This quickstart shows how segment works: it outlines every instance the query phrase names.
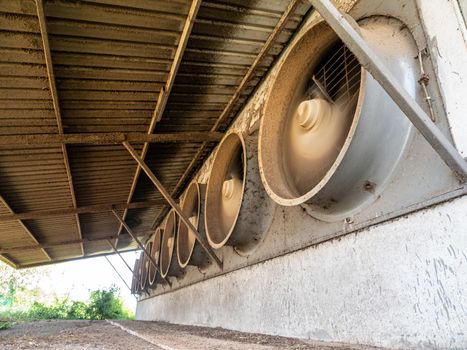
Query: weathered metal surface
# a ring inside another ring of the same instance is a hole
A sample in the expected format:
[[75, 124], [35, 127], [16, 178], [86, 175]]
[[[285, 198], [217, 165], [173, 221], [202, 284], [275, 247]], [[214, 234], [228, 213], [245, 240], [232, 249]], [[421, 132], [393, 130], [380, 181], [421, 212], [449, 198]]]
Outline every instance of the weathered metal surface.
[[130, 144], [124, 141], [123, 145], [128, 151], [146, 174], [157, 189], [170, 205], [176, 213], [182, 222], [191, 230], [202, 247], [205, 251], [216, 264], [222, 270], [222, 262], [216, 255], [208, 244], [206, 240], [198, 231], [194, 226], [188, 219], [180, 207], [157, 178], [151, 170], [138, 155]]
[[135, 209], [151, 207], [152, 206], [164, 204], [162, 201], [147, 201], [143, 202], [121, 203], [113, 204], [93, 205], [67, 209], [62, 209], [40, 210], [21, 213], [1, 214], [0, 217], [0, 222], [8, 221], [21, 220], [36, 219], [44, 217], [74, 214], [80, 214], [99, 213], [108, 211], [109, 212], [113, 209]]
[[[177, 114], [183, 112], [184, 116], [189, 115], [205, 115], [210, 118], [210, 123], [202, 126], [211, 130], [225, 130], [246, 100], [245, 96], [249, 95], [265, 73], [266, 67], [270, 66], [274, 58], [280, 53], [291, 36], [292, 28], [297, 28], [303, 16], [310, 7], [299, 1], [293, 1], [288, 3], [266, 4], [262, 2], [255, 5], [262, 10], [252, 10], [249, 16], [247, 9], [243, 8], [243, 13], [247, 15], [249, 26], [238, 25], [233, 29], [230, 20], [225, 23], [220, 22], [212, 22], [213, 26], [222, 33], [231, 32], [221, 39], [224, 46], [235, 47], [230, 53], [236, 56], [235, 64], [217, 64], [217, 55], [206, 59], [215, 61], [208, 66], [194, 62], [189, 62], [185, 65], [186, 73], [183, 64], [179, 78], [180, 84], [175, 85], [174, 91], [179, 87], [183, 92], [188, 89], [196, 88], [199, 94], [197, 103], [187, 104], [175, 103], [172, 108], [168, 107], [167, 114], [173, 110]], [[177, 182], [173, 187], [172, 195], [178, 196], [189, 180], [212, 150], [212, 146], [205, 143], [191, 156], [191, 161], [181, 174]], [[210, 96], [210, 89], [216, 89], [216, 94], [228, 97], [224, 104], [200, 100], [204, 96]], [[261, 20], [261, 15], [267, 14], [268, 5], [273, 8], [282, 6], [281, 13], [269, 14], [270, 18]], [[201, 11], [198, 21], [200, 26], [195, 26], [193, 38], [197, 38], [197, 29], [204, 33], [203, 11]], [[261, 31], [256, 25], [257, 21], [274, 25], [271, 31]], [[167, 211], [167, 206], [158, 213], [155, 224], [159, 222]], [[238, 57], [243, 54], [251, 57], [247, 65]], [[245, 43], [251, 44], [256, 42], [256, 48], [245, 47]], [[222, 11], [222, 5], [218, 6], [209, 3], [208, 7], [216, 7]], [[221, 92], [220, 87], [228, 89], [225, 94]], [[277, 17], [277, 22], [270, 21], [271, 17]], [[213, 41], [220, 39], [214, 35]], [[226, 5], [227, 10], [232, 8]]]
[[[183, 47], [182, 34], [192, 2], [188, 0], [173, 1], [113, 0], [77, 1], [43, 0], [44, 19], [42, 33], [46, 33], [51, 55], [47, 60], [35, 0], [16, 0], [0, 2], [0, 136], [12, 137], [0, 147], [0, 192], [16, 213], [76, 207], [76, 211], [81, 207], [128, 202], [129, 194], [134, 190], [133, 201], [157, 201], [163, 199], [144, 175], [135, 180], [135, 163], [120, 145], [85, 144], [59, 144], [40, 145], [31, 140], [65, 138], [78, 134], [101, 133], [104, 138], [107, 133], [147, 133], [163, 86], [172, 79], [173, 86], [160, 121], [155, 128], [155, 133], [209, 132], [262, 52], [262, 59], [244, 87], [223, 126], [227, 125], [269, 68], [301, 22], [310, 5], [301, 3], [272, 42], [268, 40], [289, 5], [288, 0], [243, 2], [235, 1], [202, 1], [183, 55], [176, 52]], [[203, 142], [218, 141], [220, 135], [205, 138], [180, 134], [166, 142], [186, 142], [182, 144], [171, 143], [149, 146], [146, 161], [171, 193], [179, 182], [176, 197], [193, 174], [190, 164]], [[45, 243], [57, 242], [59, 237], [72, 239], [80, 236], [76, 221], [76, 212], [71, 212], [58, 221], [44, 216], [25, 221], [25, 225]], [[118, 232], [120, 226], [109, 212], [79, 213], [80, 227], [84, 240], [108, 236], [108, 232]], [[153, 222], [161, 206], [128, 209], [126, 220], [131, 228], [138, 229]], [[80, 254], [79, 244], [51, 252], [52, 260], [61, 261]], [[31, 251], [30, 259], [15, 252], [14, 261], [19, 264], [36, 264], [48, 261], [47, 257]], [[6, 223], [9, 237], [25, 244], [35, 243], [26, 239], [24, 228]], [[110, 251], [106, 243], [88, 242], [83, 244], [87, 254], [92, 255]], [[209, 154], [212, 148], [208, 145], [197, 158], [196, 167]], [[169, 75], [176, 56], [180, 58], [178, 74]], [[56, 94], [51, 90], [47, 64], [53, 72]], [[139, 155], [146, 139], [132, 141]], [[135, 245], [119, 241], [117, 249], [134, 249]], [[61, 125], [57, 124], [56, 114], [59, 109]], [[64, 161], [65, 148], [69, 167]], [[271, 50], [261, 50], [266, 43]]]
[[425, 138], [448, 166], [454, 171], [463, 183], [467, 177], [467, 161], [462, 157], [454, 146], [432, 121], [427, 114], [412, 97], [402, 84], [395, 78], [392, 72], [388, 69], [383, 61], [370, 47], [356, 29], [329, 0], [309, 0], [320, 13], [337, 34], [355, 55], [359, 60], [363, 67], [369, 71], [406, 115], [412, 123]]
[[164, 133], [152, 134], [133, 132], [126, 133], [120, 132], [98, 133], [55, 134], [10, 135], [0, 136], [0, 146], [25, 145], [37, 145], [42, 146], [56, 144], [95, 144], [99, 145], [112, 144], [119, 144], [125, 141], [130, 142], [161, 143], [175, 143], [179, 142], [183, 143], [196, 142], [214, 142], [219, 141], [223, 138], [223, 133], [217, 132], [198, 132], [194, 132]]

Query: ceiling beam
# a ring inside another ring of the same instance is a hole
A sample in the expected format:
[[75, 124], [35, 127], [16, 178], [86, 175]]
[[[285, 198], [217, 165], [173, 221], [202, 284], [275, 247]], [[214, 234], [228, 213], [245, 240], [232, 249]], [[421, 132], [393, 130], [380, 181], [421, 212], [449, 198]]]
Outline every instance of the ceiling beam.
[[[117, 236], [108, 236], [92, 239], [84, 239], [61, 241], [62, 242], [46, 243], [24, 246], [17, 246], [0, 249], [0, 254], [4, 254], [9, 253], [21, 251], [42, 249], [46, 249], [51, 248], [72, 245], [97, 242], [106, 242], [111, 239], [115, 239]], [[126, 234], [122, 234], [121, 236], [124, 236], [123, 239], [128, 239], [132, 240], [130, 236]], [[138, 232], [138, 235], [141, 235], [141, 232]]]
[[0, 215], [0, 222], [19, 220], [25, 220], [38, 219], [46, 217], [50, 217], [79, 214], [89, 214], [106, 212], [110, 212], [113, 210], [136, 209], [147, 208], [166, 204], [163, 200], [158, 201], [152, 200], [154, 201], [145, 201], [129, 203], [108, 204], [96, 205], [82, 206], [74, 208], [57, 209], [41, 210]]
[[68, 134], [42, 134], [20, 135], [4, 135], [0, 136], [0, 146], [11, 146], [18, 145], [22, 146], [33, 145], [88, 144], [121, 144], [126, 141], [133, 143], [175, 143], [206, 142], [219, 142], [222, 138], [224, 133], [216, 132], [185, 132], [152, 134], [142, 133], [127, 133], [116, 132], [112, 133], [90, 133]]
[[[60, 259], [46, 262], [39, 262], [30, 264], [18, 265], [18, 269], [23, 269], [41, 266], [54, 264], [67, 262], [85, 259], [92, 258], [102, 257], [115, 254], [114, 252], [105, 252], [107, 253], [102, 253], [77, 257]], [[133, 249], [124, 250], [120, 250], [120, 253], [133, 252], [139, 250], [139, 248], [131, 248]]]
[[[273, 46], [289, 20], [294, 14], [297, 8], [302, 2], [301, 0], [292, 0], [289, 4], [279, 20], [274, 29], [263, 46], [250, 67], [233, 95], [211, 129], [211, 132], [217, 132], [222, 125], [232, 113], [234, 108], [247, 88], [249, 83], [254, 76], [258, 68]], [[182, 188], [189, 177], [192, 176], [192, 173], [205, 152], [209, 144], [205, 142], [199, 149], [185, 171], [180, 178], [171, 194], [174, 197], [178, 197], [179, 192]], [[153, 226], [158, 223], [159, 219], [167, 212], [169, 206], [164, 206], [154, 220]]]
[[[17, 263], [10, 258], [0, 254], [0, 261], [2, 261], [11, 267], [15, 269], [19, 268], [18, 267]], [[0, 249], [1, 251], [1, 247]]]
[[[49, 41], [43, 3], [43, 0], [36, 0], [36, 5], [40, 29], [47, 72], [50, 91], [52, 98], [53, 105], [57, 124], [58, 132], [62, 136], [64, 133], [62, 119], [55, 78], [50, 46]], [[77, 203], [69, 160], [67, 149], [65, 144], [61, 144], [64, 166], [65, 166], [69, 189], [72, 202], [74, 208], [77, 208]], [[75, 214], [76, 227], [79, 239], [83, 238], [79, 215]], [[84, 244], [80, 244], [82, 256], [85, 256]]]
[[[200, 8], [202, 0], [193, 0], [186, 19], [175, 54], [169, 73], [167, 80], [165, 84], [160, 91], [147, 134], [152, 134], [157, 123], [162, 117], [180, 65], [191, 33], [194, 22]], [[131, 202], [134, 193], [136, 188], [141, 170], [140, 165], [137, 165], [128, 197], [127, 202]], [[140, 156], [144, 161], [149, 147], [149, 143], [145, 141]], [[125, 220], [129, 210], [125, 210], [121, 219]], [[117, 233], [117, 237], [121, 232], [124, 225], [120, 225]], [[126, 140], [127, 142], [131, 142], [130, 140]]]
[[[29, 237], [39, 246], [39, 242], [35, 236], [26, 226], [21, 220], [17, 220], [18, 224], [22, 227]], [[14, 212], [8, 204], [0, 194], [0, 202], [11, 214], [15, 214]], [[41, 250], [45, 256], [46, 256], [49, 261], [52, 260], [50, 256], [43, 247]]]

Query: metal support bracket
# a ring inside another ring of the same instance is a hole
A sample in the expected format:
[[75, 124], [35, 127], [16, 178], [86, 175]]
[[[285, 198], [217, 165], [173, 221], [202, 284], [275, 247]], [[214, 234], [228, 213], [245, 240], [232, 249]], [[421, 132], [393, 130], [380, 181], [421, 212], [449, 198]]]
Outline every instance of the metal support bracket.
[[[114, 252], [120, 257], [123, 262], [127, 267], [132, 275], [132, 281], [136, 281], [136, 278], [133, 269], [131, 268], [123, 257], [118, 250], [116, 246], [115, 247], [110, 239], [107, 240], [108, 243], [111, 247]], [[131, 289], [130, 290], [131, 292]]]
[[373, 76], [399, 107], [442, 159], [446, 163], [463, 184], [467, 178], [467, 163], [457, 150], [446, 137], [431, 120], [431, 119], [411, 96], [407, 92], [395, 78], [385, 65], [369, 46], [358, 32], [340, 11], [336, 7], [331, 0], [308, 0], [340, 38], [343, 42], [356, 57], [362, 66]]
[[179, 205], [176, 202], [162, 184], [157, 178], [144, 161], [137, 153], [131, 145], [127, 142], [123, 142], [123, 145], [137, 162], [146, 174], [163, 196], [178, 215], [180, 219], [193, 233], [203, 249], [214, 261], [222, 271], [223, 266], [222, 262], [217, 256], [209, 245], [207, 241], [202, 237], [198, 231], [183, 212]]
[[110, 245], [112, 249], [121, 259], [127, 267], [132, 274], [134, 273], [133, 271], [126, 261], [115, 246], [112, 243], [110, 239], [107, 240], [107, 241], [109, 245]]
[[105, 260], [106, 259], [113, 269], [123, 282], [130, 291], [131, 293], [131, 288], [129, 286], [126, 282], [125, 280], [118, 271], [107, 256], [105, 256]]
[[153, 265], [157, 271], [157, 272], [161, 274], [161, 276], [166, 283], [170, 286], [172, 286], [170, 282], [167, 278], [163, 277], [160, 271], [159, 267], [157, 263], [141, 242], [137, 237], [132, 231], [131, 229], [125, 222], [114, 210], [111, 211], [120, 223], [126, 230], [128, 233], [137, 244], [141, 250], [142, 250], [144, 255], [148, 258]]

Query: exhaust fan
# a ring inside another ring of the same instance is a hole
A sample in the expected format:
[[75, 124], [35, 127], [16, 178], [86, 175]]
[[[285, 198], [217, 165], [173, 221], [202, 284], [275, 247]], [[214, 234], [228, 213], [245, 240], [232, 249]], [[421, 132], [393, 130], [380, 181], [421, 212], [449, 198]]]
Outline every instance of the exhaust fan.
[[[162, 228], [157, 228], [151, 238], [152, 246], [150, 253], [156, 263], [160, 266], [160, 262], [159, 262], [161, 242], [162, 232]], [[160, 275], [160, 274], [156, 269], [152, 263], [149, 266], [149, 271], [148, 280], [149, 286], [155, 288], [157, 284], [162, 282], [163, 280]]]
[[269, 199], [262, 186], [259, 174], [257, 158], [257, 136], [244, 136], [239, 133], [231, 132], [221, 141], [214, 159], [211, 172], [206, 189], [205, 216], [206, 235], [209, 243], [213, 248], [218, 249], [225, 245], [233, 245], [239, 253], [248, 254], [264, 236], [271, 223], [276, 205]]
[[[209, 259], [200, 245], [197, 241], [195, 235], [187, 227], [183, 222], [179, 221], [177, 240], [177, 256], [179, 264], [182, 268], [186, 267], [188, 264], [202, 267], [207, 265], [209, 263]], [[183, 212], [202, 236], [205, 231], [204, 218], [201, 214], [201, 209], [204, 208], [206, 185], [195, 182], [192, 182], [185, 193], [181, 207]]]
[[142, 251], [138, 260], [138, 262], [136, 272], [136, 286], [137, 294], [143, 294], [141, 293], [145, 290], [141, 286], [142, 269], [144, 257], [144, 253]]
[[162, 236], [160, 255], [160, 264], [159, 264], [162, 277], [173, 276], [179, 276], [183, 274], [183, 270], [178, 263], [178, 259], [174, 255], [175, 249], [175, 240], [177, 225], [177, 219], [176, 212], [172, 209], [168, 214], [166, 218]]
[[[356, 58], [325, 23], [321, 22], [305, 33], [295, 44], [282, 63], [269, 93], [260, 127], [259, 150], [259, 160], [262, 180], [267, 192], [274, 201], [287, 207], [306, 203], [311, 215], [326, 221], [336, 221], [351, 216], [376, 199], [382, 192], [409, 143], [412, 127], [407, 118], [379, 84], [360, 65]], [[379, 56], [411, 95], [415, 96], [417, 91], [416, 62], [417, 49], [409, 31], [397, 20], [384, 17], [373, 17], [359, 22], [361, 33], [366, 41]]]
[[139, 264], [140, 258], [137, 258], [135, 261], [133, 271], [133, 276], [131, 286], [131, 294], [140, 294], [139, 287]]
[[[148, 274], [150, 264], [151, 266], [149, 258], [142, 251], [142, 253], [142, 262], [140, 266], [140, 287], [142, 291], [146, 290], [148, 279]], [[149, 241], [145, 243], [145, 248], [147, 252], [150, 252], [150, 241]]]

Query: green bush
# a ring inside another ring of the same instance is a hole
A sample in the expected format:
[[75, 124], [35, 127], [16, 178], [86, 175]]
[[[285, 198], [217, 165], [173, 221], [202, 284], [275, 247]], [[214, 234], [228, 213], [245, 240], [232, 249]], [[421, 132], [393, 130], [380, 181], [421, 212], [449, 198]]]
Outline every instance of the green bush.
[[86, 303], [78, 301], [72, 301], [67, 310], [67, 318], [70, 319], [87, 319], [87, 307], [88, 307]]
[[0, 321], [0, 331], [3, 330], [4, 330], [8, 329], [12, 327], [13, 323], [4, 321]]
[[104, 319], [125, 319], [130, 318], [129, 314], [123, 307], [121, 300], [117, 297], [118, 289], [113, 287], [108, 290], [99, 290], [91, 292], [90, 298], [90, 302], [87, 307], [86, 312], [89, 319], [101, 320]]
[[112, 287], [108, 290], [98, 290], [90, 292], [90, 297], [88, 303], [77, 301], [70, 301], [67, 299], [60, 300], [56, 299], [52, 305], [48, 305], [38, 302], [33, 302], [31, 306], [26, 310], [15, 310], [12, 308], [5, 312], [0, 312], [0, 319], [17, 320], [30, 320], [53, 319], [85, 319], [92, 320], [115, 319], [129, 319], [133, 318], [132, 313], [124, 308], [122, 302], [118, 296], [118, 288]]

